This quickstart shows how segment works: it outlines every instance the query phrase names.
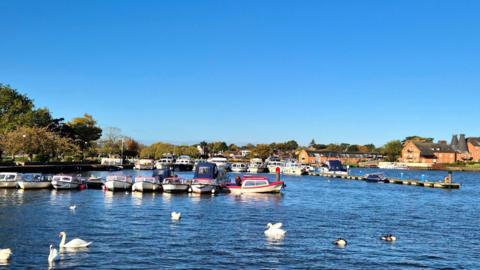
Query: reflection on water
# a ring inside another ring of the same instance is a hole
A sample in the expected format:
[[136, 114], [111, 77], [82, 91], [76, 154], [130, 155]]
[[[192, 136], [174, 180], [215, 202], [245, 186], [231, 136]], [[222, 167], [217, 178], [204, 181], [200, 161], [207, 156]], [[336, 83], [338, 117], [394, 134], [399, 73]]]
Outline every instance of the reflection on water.
[[[84, 250], [60, 251], [61, 260], [51, 267], [55, 269], [159, 269], [169, 268], [190, 269], [194, 268], [211, 269], [284, 269], [289, 268], [306, 269], [408, 269], [417, 268], [440, 269], [480, 269], [477, 257], [480, 250], [480, 231], [478, 224], [480, 189], [480, 174], [456, 173], [454, 179], [462, 184], [461, 189], [448, 192], [438, 189], [388, 184], [369, 184], [357, 181], [346, 181], [316, 177], [283, 177], [288, 186], [283, 194], [221, 194], [215, 195], [152, 193], [131, 193], [94, 190], [73, 191], [0, 189], [0, 248], [11, 247], [14, 253], [10, 262], [0, 262], [0, 269], [47, 268], [48, 248], [51, 242], [58, 246], [58, 233], [63, 230], [69, 235], [93, 241], [92, 247]], [[272, 240], [265, 236], [266, 223], [282, 222], [287, 233], [284, 239]], [[427, 179], [441, 179], [445, 172], [427, 172], [403, 171], [405, 177], [414, 178], [425, 174]], [[399, 238], [394, 244], [381, 242], [378, 237], [386, 233], [393, 233]], [[349, 245], [344, 249], [336, 248], [331, 242], [339, 237], [347, 239]], [[172, 211], [182, 212], [182, 220], [175, 222], [169, 217]], [[148, 171], [129, 171], [124, 174], [143, 174], [148, 175]], [[399, 171], [388, 171], [387, 176], [398, 176]], [[69, 211], [69, 205], [78, 205], [76, 211]], [[94, 175], [107, 176], [104, 171]]]

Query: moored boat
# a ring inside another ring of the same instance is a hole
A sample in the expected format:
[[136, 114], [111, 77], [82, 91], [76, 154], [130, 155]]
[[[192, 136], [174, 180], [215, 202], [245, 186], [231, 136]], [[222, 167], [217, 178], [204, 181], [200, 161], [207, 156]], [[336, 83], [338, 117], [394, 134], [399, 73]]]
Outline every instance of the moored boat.
[[173, 167], [174, 161], [174, 159], [172, 155], [164, 155], [161, 159], [156, 162], [155, 163], [155, 168], [158, 169], [164, 169], [168, 168]]
[[155, 164], [154, 160], [150, 159], [140, 159], [135, 162], [134, 169], [139, 170], [152, 170], [155, 168]]
[[280, 169], [283, 174], [290, 175], [298, 175], [296, 176], [304, 175], [308, 174], [308, 173], [307, 169], [303, 166], [299, 164], [294, 160], [287, 160], [284, 167]]
[[51, 183], [52, 177], [51, 175], [33, 174], [23, 174], [21, 178], [17, 183], [18, 187], [21, 189], [46, 189], [51, 187]]
[[16, 188], [17, 184], [17, 180], [18, 182], [21, 178], [21, 174], [19, 173], [5, 172], [7, 173], [0, 173], [0, 188]]
[[248, 165], [246, 163], [236, 162], [231, 164], [231, 171], [234, 172], [247, 172], [248, 169]]
[[79, 176], [73, 175], [66, 175], [60, 174], [62, 175], [54, 175], [51, 183], [53, 187], [54, 188], [58, 190], [63, 189], [61, 190], [68, 189], [80, 189], [82, 184], [82, 180]]
[[195, 193], [214, 193], [218, 192], [226, 179], [226, 174], [225, 169], [221, 167], [219, 168], [215, 163], [205, 162], [198, 162], [191, 185], [191, 191]]
[[160, 189], [161, 187], [160, 183], [158, 179], [158, 178], [151, 176], [138, 176], [136, 177], [135, 178], [135, 182], [132, 186], [132, 191], [138, 191], [142, 192], [147, 191], [156, 191]]
[[164, 179], [162, 184], [164, 193], [165, 192], [172, 193], [176, 193], [187, 192], [190, 186], [189, 181], [186, 180], [179, 177], [168, 177]]
[[266, 167], [261, 158], [252, 158], [248, 166], [248, 170], [246, 170], [250, 173], [261, 173], [265, 172], [267, 168]]
[[126, 190], [130, 190], [132, 186], [132, 180], [130, 176], [118, 175], [110, 175], [106, 177], [106, 180], [104, 185], [107, 190], [112, 191], [117, 191], [121, 190], [125, 191]]
[[343, 176], [347, 176], [348, 175], [348, 171], [343, 166], [343, 165], [340, 160], [328, 160], [319, 168], [319, 172], [322, 174], [333, 175]]
[[270, 181], [267, 177], [257, 176], [243, 176], [241, 179], [241, 183], [230, 183], [225, 186], [225, 189], [233, 194], [252, 193], [279, 193], [285, 186], [283, 181]]
[[271, 156], [273, 157], [269, 157], [266, 161], [266, 165], [268, 169], [269, 173], [276, 173], [278, 169], [279, 170], [282, 171], [282, 169], [285, 165], [285, 162], [281, 161], [279, 157]]
[[371, 174], [367, 174], [362, 178], [367, 182], [373, 182], [380, 183], [384, 183], [388, 180], [384, 175], [383, 173], [369, 173]]
[[174, 171], [192, 171], [193, 167], [194, 167], [194, 163], [191, 157], [187, 155], [180, 155], [176, 160], [173, 165]]
[[206, 160], [211, 163], [215, 163], [218, 168], [218, 169], [222, 169], [226, 171], [232, 170], [231, 169], [231, 165], [228, 161], [224, 156], [216, 156]]
[[89, 189], [102, 189], [104, 184], [104, 179], [101, 177], [97, 177], [92, 175], [92, 176], [88, 178], [86, 182]]

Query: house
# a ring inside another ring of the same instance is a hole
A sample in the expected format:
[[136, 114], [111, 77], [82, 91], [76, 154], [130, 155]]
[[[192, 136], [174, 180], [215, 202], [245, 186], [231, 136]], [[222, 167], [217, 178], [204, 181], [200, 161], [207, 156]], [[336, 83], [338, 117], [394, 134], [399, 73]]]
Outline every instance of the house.
[[400, 161], [408, 163], [454, 163], [457, 159], [457, 151], [451, 146], [446, 143], [446, 141], [441, 141], [438, 143], [421, 142], [411, 141], [407, 141], [404, 145], [401, 153], [401, 157]]
[[479, 162], [480, 162], [480, 137], [474, 138], [472, 137], [467, 139], [467, 148], [470, 155], [472, 161]]
[[298, 154], [298, 159], [299, 163], [312, 165], [324, 163], [329, 160], [339, 160], [343, 163], [348, 164], [357, 164], [365, 161], [382, 159], [384, 157], [377, 153], [360, 153], [344, 152], [322, 151], [316, 150], [302, 149]]

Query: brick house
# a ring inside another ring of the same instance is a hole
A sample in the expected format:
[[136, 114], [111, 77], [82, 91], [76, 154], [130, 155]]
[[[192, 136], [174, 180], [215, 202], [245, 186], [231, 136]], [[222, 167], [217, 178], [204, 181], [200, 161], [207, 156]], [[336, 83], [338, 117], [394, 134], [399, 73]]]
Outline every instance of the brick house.
[[468, 138], [467, 141], [467, 145], [468, 151], [470, 155], [472, 161], [479, 162], [480, 162], [480, 138]]
[[449, 145], [446, 142], [434, 143], [407, 141], [402, 149], [400, 161], [410, 163], [454, 163], [457, 159], [457, 152]]
[[342, 152], [322, 151], [305, 149], [301, 149], [298, 155], [298, 159], [299, 163], [312, 165], [324, 163], [329, 160], [339, 160], [345, 164], [358, 164], [359, 162], [382, 159], [384, 157], [377, 153], [358, 153]]

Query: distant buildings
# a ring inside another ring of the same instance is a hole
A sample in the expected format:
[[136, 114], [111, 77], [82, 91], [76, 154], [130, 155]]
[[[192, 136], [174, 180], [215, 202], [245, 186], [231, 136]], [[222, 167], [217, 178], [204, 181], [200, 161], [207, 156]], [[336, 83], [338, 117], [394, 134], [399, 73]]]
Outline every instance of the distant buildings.
[[443, 163], [465, 162], [469, 161], [480, 162], [480, 138], [471, 137], [466, 138], [464, 134], [453, 135], [450, 144], [445, 141], [440, 141], [437, 143], [426, 142], [408, 141], [404, 144], [401, 154], [401, 157], [399, 161], [409, 163], [428, 163], [432, 164]]
[[298, 159], [300, 163], [305, 164], [309, 164], [311, 165], [324, 163], [329, 160], [339, 160], [343, 163], [348, 164], [357, 164], [361, 162], [373, 160], [378, 160], [383, 159], [383, 156], [377, 153], [366, 153], [338, 152], [315, 150], [303, 149], [298, 152]]

